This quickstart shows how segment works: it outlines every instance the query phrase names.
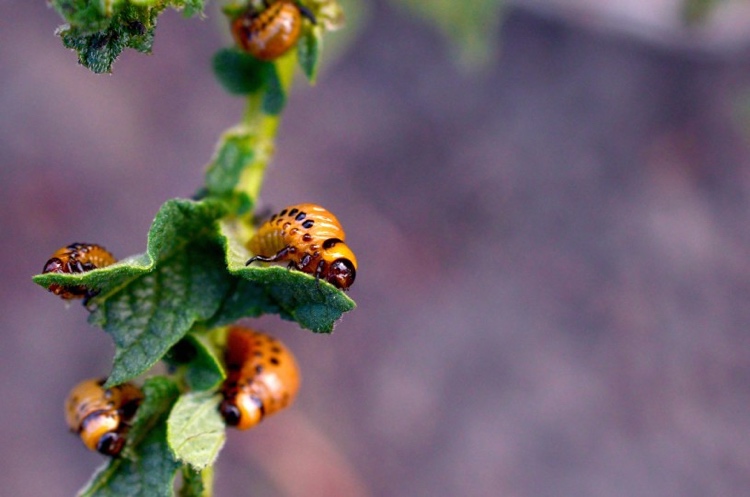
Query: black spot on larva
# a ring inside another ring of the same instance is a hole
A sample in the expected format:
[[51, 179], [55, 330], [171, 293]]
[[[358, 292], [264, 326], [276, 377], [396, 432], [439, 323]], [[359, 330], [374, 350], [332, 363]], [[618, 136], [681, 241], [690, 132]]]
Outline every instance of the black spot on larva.
[[305, 233], [302, 238], [303, 242], [308, 242], [312, 241], [313, 237], [309, 233]]
[[314, 224], [314, 221], [312, 220], [306, 220], [302, 225], [303, 227], [307, 229], [311, 228]]
[[279, 216], [284, 216], [286, 215], [288, 211], [286, 209], [282, 210], [279, 214]]
[[295, 215], [295, 214], [300, 211], [296, 208], [294, 208], [290, 210], [289, 215], [290, 217]]
[[329, 249], [339, 243], [343, 243], [343, 241], [337, 238], [328, 238], [323, 244], [323, 248], [325, 249]]
[[275, 346], [271, 349], [272, 351], [272, 352], [276, 354], [280, 354], [281, 352], [281, 351], [280, 347], [276, 346]]
[[270, 219], [270, 221], [274, 221], [277, 217], [277, 214], [273, 214]]
[[256, 374], [261, 374], [263, 370], [263, 366], [259, 364], [259, 365], [256, 366], [255, 369]]
[[270, 360], [270, 361], [273, 365], [278, 366], [280, 363], [279, 359], [276, 357], [272, 357]]
[[295, 218], [295, 220], [300, 221], [301, 221], [306, 218], [306, 213], [304, 212], [300, 212]]

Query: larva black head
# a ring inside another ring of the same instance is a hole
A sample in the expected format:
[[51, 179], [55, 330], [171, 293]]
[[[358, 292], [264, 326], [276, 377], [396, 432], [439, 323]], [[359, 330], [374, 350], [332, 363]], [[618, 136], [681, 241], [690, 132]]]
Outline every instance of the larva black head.
[[53, 257], [47, 261], [43, 269], [43, 273], [56, 272], [63, 272], [63, 266], [64, 264], [62, 260], [56, 257]]
[[101, 454], [114, 457], [119, 455], [123, 448], [125, 443], [125, 437], [116, 432], [107, 432], [100, 438], [96, 448]]
[[220, 413], [228, 426], [237, 426], [241, 419], [241, 412], [239, 408], [232, 402], [228, 399], [224, 399], [221, 403], [219, 407]]
[[219, 406], [219, 410], [227, 425], [234, 427], [240, 430], [245, 430], [251, 428], [259, 423], [265, 417], [265, 408], [262, 400], [247, 390], [249, 389], [244, 389], [239, 391], [236, 395], [225, 398]]
[[343, 258], [336, 260], [328, 266], [325, 276], [326, 281], [332, 284], [338, 288], [344, 290], [348, 289], [354, 282], [356, 275], [356, 270], [352, 262], [347, 259]]

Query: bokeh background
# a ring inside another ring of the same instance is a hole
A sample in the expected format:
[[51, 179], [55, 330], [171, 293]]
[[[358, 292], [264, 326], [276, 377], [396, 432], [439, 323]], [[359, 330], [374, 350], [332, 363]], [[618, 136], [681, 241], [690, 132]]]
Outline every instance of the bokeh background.
[[[348, 2], [351, 25], [315, 88], [299, 83], [287, 106], [275, 159], [262, 192], [263, 203], [274, 208], [302, 201], [321, 203], [340, 216], [362, 268], [351, 294], [360, 306], [341, 321], [332, 336], [316, 336], [271, 316], [258, 323], [293, 348], [303, 369], [304, 383], [296, 406], [247, 433], [231, 432], [217, 469], [217, 496], [340, 496], [669, 497], [750, 495], [750, 474], [750, 15], [744, 2], [724, 2], [703, 21], [686, 27], [677, 1], [515, 1], [499, 13], [481, 0], [484, 23], [466, 31], [440, 12], [456, 2]], [[209, 72], [212, 53], [229, 43], [225, 23], [213, 4], [204, 20], [184, 20], [174, 11], [161, 16], [153, 56], [125, 52], [109, 76], [97, 76], [80, 67], [52, 33], [60, 20], [42, 1], [6, 0], [0, 8], [0, 245], [4, 258], [0, 291], [0, 407], [0, 494], [11, 496], [72, 496], [102, 461], [65, 430], [61, 406], [70, 387], [80, 379], [109, 373], [113, 349], [109, 337], [88, 325], [83, 308], [65, 305], [30, 282], [54, 249], [73, 241], [101, 242], [120, 257], [144, 251], [149, 224], [163, 200], [195, 191], [220, 132], [240, 119], [243, 102], [224, 93]]]

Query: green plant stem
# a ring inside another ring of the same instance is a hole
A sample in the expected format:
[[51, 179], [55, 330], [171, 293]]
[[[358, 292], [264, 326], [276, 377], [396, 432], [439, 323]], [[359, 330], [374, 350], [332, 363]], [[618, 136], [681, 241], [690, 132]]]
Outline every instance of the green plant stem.
[[214, 475], [214, 466], [208, 466], [201, 471], [201, 475], [204, 483], [204, 490], [203, 497], [212, 497], [214, 493], [213, 491]]
[[[280, 122], [280, 115], [270, 115], [265, 113], [263, 109], [263, 93], [249, 95], [244, 116], [240, 126], [246, 129], [248, 136], [252, 136], [255, 142], [253, 148], [255, 153], [252, 161], [244, 167], [237, 185], [237, 190], [244, 193], [253, 200], [257, 200], [262, 184], [266, 168], [275, 150], [275, 140]], [[288, 94], [293, 82], [294, 70], [296, 66], [296, 55], [292, 53], [279, 59], [275, 64], [283, 92]]]

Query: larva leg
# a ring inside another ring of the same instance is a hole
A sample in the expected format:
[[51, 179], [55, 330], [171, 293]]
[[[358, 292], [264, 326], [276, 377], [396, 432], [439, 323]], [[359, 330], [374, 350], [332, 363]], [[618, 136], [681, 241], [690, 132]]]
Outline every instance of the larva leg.
[[254, 262], [258, 261], [263, 262], [277, 262], [283, 259], [288, 255], [291, 246], [286, 246], [274, 255], [269, 257], [261, 255], [257, 255], [248, 260], [245, 265], [247, 266]]

